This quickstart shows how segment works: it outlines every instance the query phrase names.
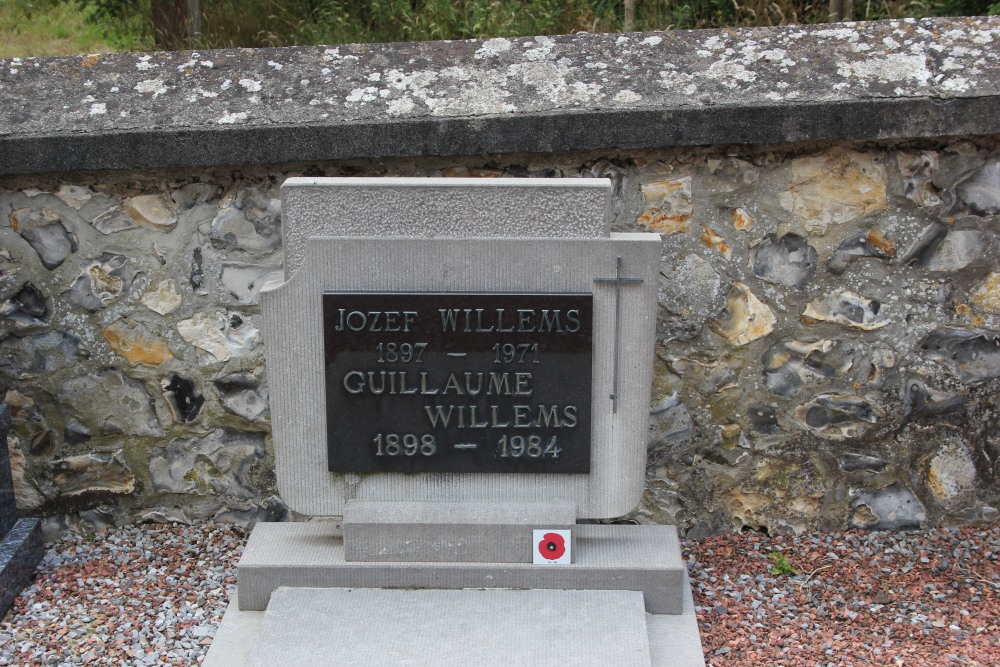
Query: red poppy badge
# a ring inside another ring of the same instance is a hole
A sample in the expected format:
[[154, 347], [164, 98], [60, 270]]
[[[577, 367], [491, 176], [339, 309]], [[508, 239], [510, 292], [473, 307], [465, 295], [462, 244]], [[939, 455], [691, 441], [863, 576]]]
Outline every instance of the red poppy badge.
[[535, 548], [533, 558], [533, 564], [570, 564], [571, 530], [555, 530], [535, 529], [533, 533]]

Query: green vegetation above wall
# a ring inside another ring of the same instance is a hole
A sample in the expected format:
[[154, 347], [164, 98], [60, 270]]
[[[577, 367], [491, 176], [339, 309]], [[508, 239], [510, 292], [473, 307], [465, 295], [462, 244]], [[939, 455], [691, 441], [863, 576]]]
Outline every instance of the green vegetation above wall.
[[[822, 0], [304, 0], [37, 0], [0, 2], [0, 57], [161, 49], [249, 47], [375, 42], [417, 41], [638, 30], [691, 29], [773, 25], [822, 22], [828, 19], [832, 5]], [[1000, 2], [987, 0], [857, 0], [853, 14], [857, 20], [915, 17], [1000, 14]]]
[[50, 56], [121, 51], [147, 50], [153, 47], [152, 37], [145, 38], [142, 24], [139, 20], [129, 27], [116, 27], [112, 22], [101, 19], [93, 8], [82, 7], [75, 2], [57, 2], [53, 0], [42, 0], [38, 2], [27, 2], [23, 0], [0, 2], [0, 58], [35, 56]]

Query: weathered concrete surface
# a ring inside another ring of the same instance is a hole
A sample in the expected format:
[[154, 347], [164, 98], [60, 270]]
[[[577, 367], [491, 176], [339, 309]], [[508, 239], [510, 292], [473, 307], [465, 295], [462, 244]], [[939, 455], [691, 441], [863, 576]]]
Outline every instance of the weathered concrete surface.
[[[284, 588], [274, 592], [246, 667], [270, 667], [283, 664], [335, 667], [349, 664], [358, 667], [408, 666], [417, 667], [463, 667], [470, 664], [555, 665], [618, 665], [622, 667], [651, 667], [649, 641], [641, 592], [629, 591], [442, 590], [397, 590], [310, 588]], [[516, 632], [497, 631], [498, 620], [518, 618]]]
[[978, 135], [1000, 132], [1000, 17], [989, 17], [733, 30], [563, 36], [442, 42], [15, 59], [0, 62], [0, 173], [278, 163], [376, 156], [417, 156], [644, 148], [697, 144], [755, 144], [815, 140]]

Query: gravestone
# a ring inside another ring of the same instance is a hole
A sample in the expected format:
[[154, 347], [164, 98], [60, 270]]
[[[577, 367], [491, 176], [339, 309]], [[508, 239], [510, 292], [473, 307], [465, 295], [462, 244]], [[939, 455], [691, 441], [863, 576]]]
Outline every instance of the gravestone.
[[13, 601], [30, 580], [44, 553], [44, 543], [41, 532], [41, 523], [39, 518], [18, 519], [7, 440], [11, 420], [8, 406], [0, 404], [0, 535], [2, 539], [0, 543], [0, 617], [5, 614]]
[[278, 487], [284, 502], [303, 515], [340, 519], [256, 525], [238, 567], [238, 589], [205, 665], [318, 664], [386, 664], [453, 664], [535, 656], [533, 664], [702, 665], [701, 646], [675, 527], [596, 524], [628, 514], [637, 506], [643, 492], [661, 241], [656, 234], [612, 233], [608, 217], [611, 183], [602, 179], [291, 179], [283, 185], [284, 280], [263, 288], [262, 306]]

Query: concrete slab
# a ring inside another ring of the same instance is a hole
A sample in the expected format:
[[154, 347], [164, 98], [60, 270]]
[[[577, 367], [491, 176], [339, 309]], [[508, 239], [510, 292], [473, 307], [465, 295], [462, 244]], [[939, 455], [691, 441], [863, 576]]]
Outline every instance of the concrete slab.
[[[464, 164], [443, 156], [537, 155], [537, 164], [572, 162], [572, 153], [619, 155], [619, 151], [714, 145], [755, 145], [996, 134], [1000, 131], [1000, 61], [992, 57], [1000, 18], [983, 16], [864, 22], [843, 27], [823, 24], [624, 34], [578, 34], [547, 37], [543, 45], [531, 38], [505, 41], [469, 40], [223, 50], [213, 53], [214, 66], [190, 66], [191, 52], [159, 52], [152, 66], [141, 53], [100, 54], [99, 58], [40, 59], [5, 75], [0, 116], [0, 174], [112, 170], [135, 170], [400, 158], [405, 166], [418, 156], [429, 156], [437, 164]], [[952, 59], [929, 76], [921, 59], [909, 70], [893, 67], [913, 60], [916, 53]], [[259, 103], [249, 103], [247, 89], [229, 83], [236, 77], [260, 84]], [[151, 94], [147, 83], [168, 72], [185, 72]], [[739, 85], [720, 85], [720, 71], [735, 71], [739, 61]], [[83, 98], [116, 113], [76, 112]], [[378, 94], [358, 99], [359, 90], [377, 86]], [[675, 79], [650, 74], [663, 71], [677, 72]], [[757, 57], [766, 49], [782, 58]], [[634, 90], [636, 97], [608, 92]]]
[[201, 663], [202, 667], [244, 667], [249, 659], [251, 650], [258, 635], [265, 613], [261, 611], [252, 612], [240, 610], [237, 603], [237, 596], [233, 590], [230, 595], [230, 602], [204, 661]]
[[391, 562], [458, 562], [531, 563], [534, 550], [532, 529], [574, 529], [576, 520], [576, 509], [573, 503], [517, 503], [505, 504], [438, 502], [390, 502], [348, 501], [344, 514], [343, 534], [346, 561]]
[[[646, 614], [646, 633], [649, 643], [650, 664], [654, 667], [704, 667], [705, 663], [690, 586], [685, 580], [683, 600], [683, 613], [675, 615]], [[240, 611], [234, 600], [225, 615], [204, 663], [203, 667], [246, 667], [251, 649], [258, 635], [266, 611]], [[330, 633], [324, 628], [320, 636], [330, 643]], [[289, 664], [286, 660], [278, 660], [274, 665]], [[550, 641], [555, 642], [556, 636], [550, 636]], [[593, 662], [587, 664], [615, 664]]]
[[304, 523], [258, 523], [254, 529], [238, 565], [239, 603], [242, 610], [264, 610], [273, 591], [282, 586], [336, 588], [408, 588], [433, 589], [488, 588], [583, 590], [630, 590], [643, 592], [647, 611], [654, 613], [682, 614], [685, 570], [675, 526], [578, 525], [573, 528], [576, 533], [576, 561], [569, 565], [535, 565], [524, 563], [403, 563], [347, 562], [344, 558], [344, 543], [337, 524], [330, 522]]
[[654, 667], [704, 667], [705, 663], [704, 656], [690, 582], [685, 574], [683, 589], [683, 612], [677, 615], [647, 614], [647, 632], [650, 643], [651, 662]]
[[651, 665], [642, 595], [632, 591], [398, 590], [280, 588], [273, 594], [247, 667], [272, 667], [279, 664], [326, 666], [378, 667], [396, 665], [437, 667], [498, 664], [546, 666], [585, 665], [615, 665], [619, 667], [646, 667]]

